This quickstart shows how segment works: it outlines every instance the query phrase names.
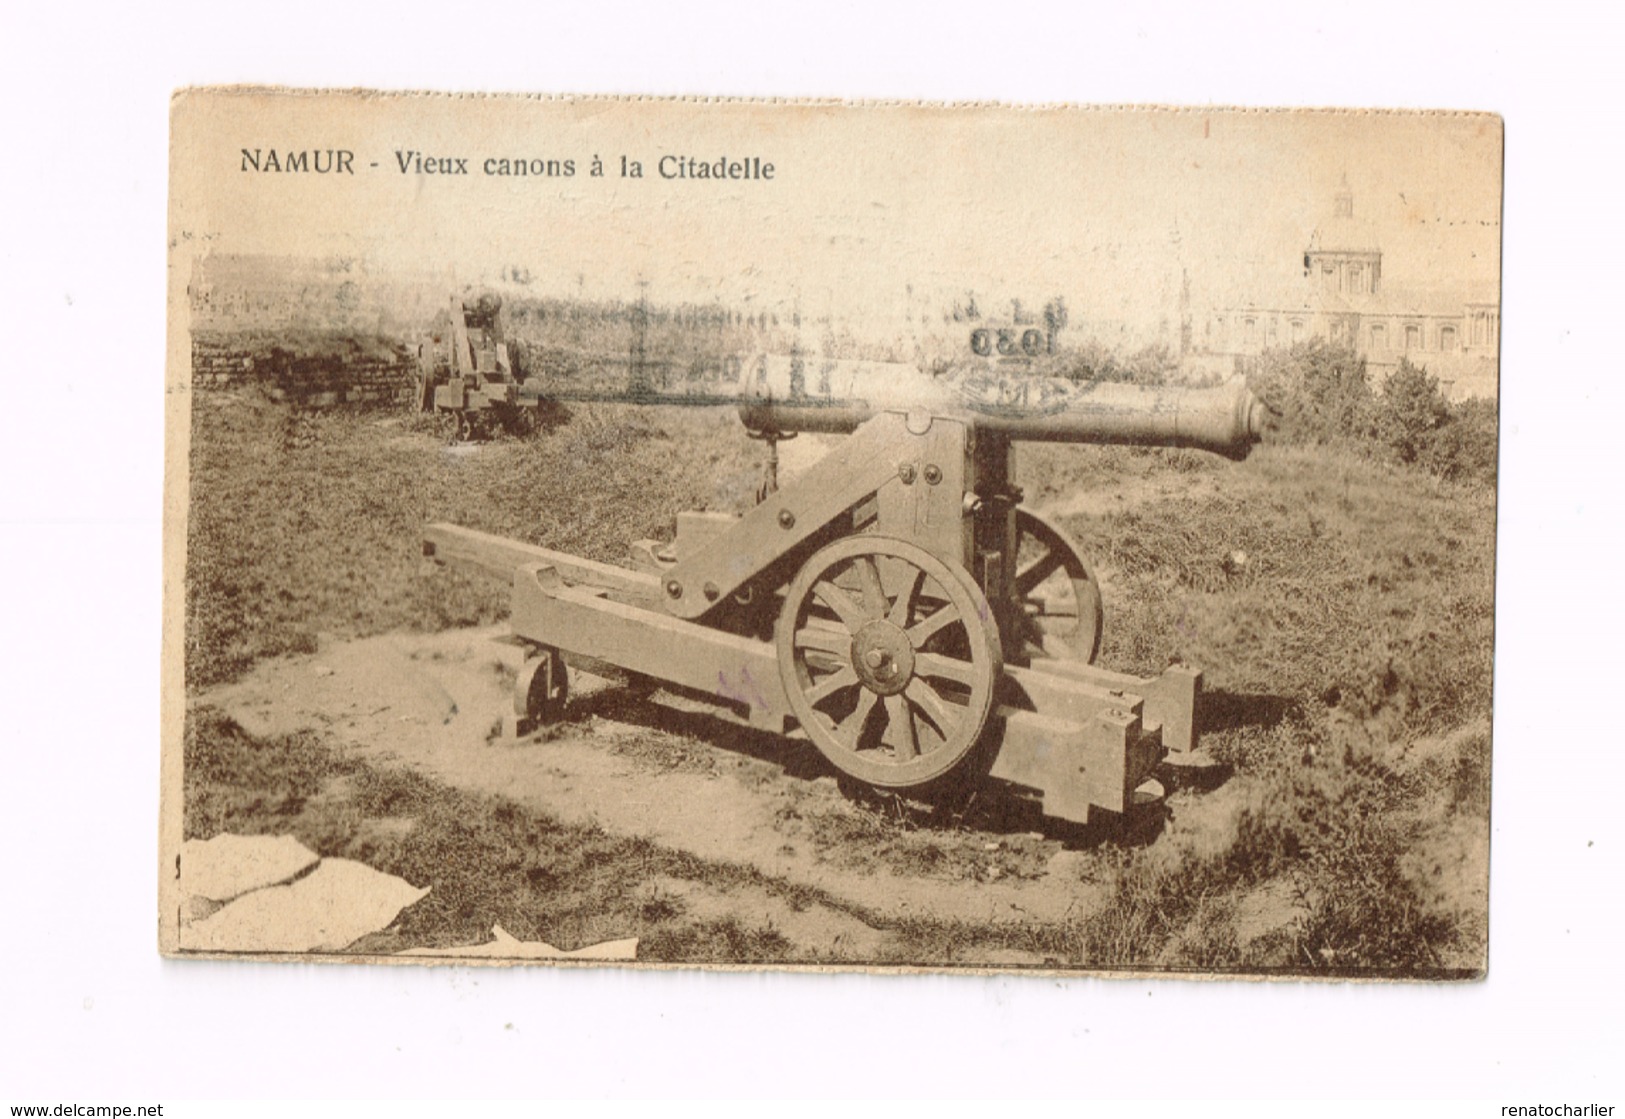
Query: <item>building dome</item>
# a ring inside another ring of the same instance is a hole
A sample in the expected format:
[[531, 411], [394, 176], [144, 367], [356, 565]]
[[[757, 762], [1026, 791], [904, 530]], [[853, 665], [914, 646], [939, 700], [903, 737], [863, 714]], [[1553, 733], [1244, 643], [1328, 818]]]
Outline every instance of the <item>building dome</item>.
[[1313, 253], [1380, 253], [1380, 248], [1374, 229], [1367, 223], [1349, 216], [1340, 215], [1316, 227], [1310, 238], [1309, 251]]
[[1351, 253], [1372, 254], [1381, 252], [1373, 226], [1353, 216], [1353, 196], [1345, 176], [1335, 198], [1333, 214], [1330, 219], [1317, 226], [1311, 234], [1308, 251], [1312, 253]]

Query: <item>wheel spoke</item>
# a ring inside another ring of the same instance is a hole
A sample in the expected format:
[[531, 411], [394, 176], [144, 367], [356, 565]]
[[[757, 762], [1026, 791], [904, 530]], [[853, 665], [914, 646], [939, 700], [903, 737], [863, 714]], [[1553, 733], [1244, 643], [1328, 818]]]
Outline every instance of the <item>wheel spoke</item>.
[[866, 555], [857, 558], [855, 562], [860, 583], [865, 611], [870, 619], [879, 618], [887, 613], [887, 600], [881, 581], [878, 566], [873, 556]]
[[811, 673], [826, 674], [834, 672], [850, 664], [849, 657], [844, 654], [835, 655], [816, 650], [809, 650], [803, 661]]
[[925, 619], [906, 631], [912, 645], [916, 649], [920, 649], [934, 635], [949, 625], [959, 621], [958, 613], [953, 606], [949, 603]]
[[903, 694], [918, 707], [935, 726], [945, 740], [959, 721], [948, 703], [920, 677], [916, 676], [907, 686]]
[[901, 694], [886, 696], [884, 700], [889, 722], [887, 739], [893, 747], [899, 762], [910, 760], [919, 754], [912, 712]]
[[923, 569], [915, 568], [906, 588], [899, 593], [887, 618], [890, 623], [901, 628], [906, 628], [917, 597], [923, 586], [926, 574]]
[[1047, 549], [1044, 555], [1018, 571], [1014, 580], [1016, 594], [1023, 597], [1027, 596], [1043, 581], [1062, 567], [1065, 558], [1060, 549]]
[[855, 633], [863, 627], [869, 619], [863, 610], [844, 590], [827, 580], [822, 580], [814, 586], [813, 593], [831, 610], [835, 613], [850, 632]]
[[865, 725], [879, 698], [878, 694], [865, 688], [860, 691], [857, 703], [852, 713], [838, 723], [836, 727], [837, 735], [843, 739], [848, 747], [855, 751], [859, 749]]
[[860, 682], [854, 670], [849, 666], [844, 666], [804, 691], [808, 703], [814, 706], [845, 688], [858, 685]]
[[975, 672], [973, 663], [930, 653], [918, 653], [915, 660], [915, 668], [918, 675], [950, 680], [968, 688], [973, 684]]
[[1057, 620], [1062, 621], [1077, 621], [1080, 616], [1075, 597], [1063, 600], [1039, 598], [1027, 598], [1023, 604], [1023, 610], [1026, 617], [1035, 621]]
[[849, 655], [852, 639], [851, 635], [847, 630], [831, 626], [820, 625], [815, 621], [809, 621], [808, 625], [796, 632], [794, 640], [797, 648], [816, 650], [844, 658]]

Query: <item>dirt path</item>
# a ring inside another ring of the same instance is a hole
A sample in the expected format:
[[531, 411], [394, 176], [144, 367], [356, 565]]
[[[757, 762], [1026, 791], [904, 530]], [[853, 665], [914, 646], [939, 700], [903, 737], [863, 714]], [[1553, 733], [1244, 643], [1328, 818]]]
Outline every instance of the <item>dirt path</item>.
[[[282, 734], [305, 728], [324, 730], [360, 756], [403, 764], [459, 789], [505, 796], [572, 823], [594, 823], [612, 834], [641, 838], [706, 859], [746, 866], [829, 899], [814, 912], [753, 897], [757, 920], [765, 904], [779, 932], [846, 940], [857, 954], [873, 957], [879, 935], [862, 916], [887, 918], [884, 924], [916, 917], [984, 923], [1059, 919], [1088, 912], [1100, 903], [1104, 886], [1086, 879], [1090, 855], [1034, 833], [996, 833], [958, 829], [889, 827], [875, 809], [851, 804], [810, 759], [810, 748], [628, 696], [621, 687], [574, 673], [571, 719], [559, 728], [516, 742], [495, 736], [521, 652], [498, 640], [500, 627], [429, 635], [397, 635], [324, 645], [318, 654], [263, 663], [242, 681], [198, 695], [197, 701], [221, 708], [253, 734]], [[656, 885], [682, 895], [689, 908], [722, 910], [739, 901], [687, 884]]]

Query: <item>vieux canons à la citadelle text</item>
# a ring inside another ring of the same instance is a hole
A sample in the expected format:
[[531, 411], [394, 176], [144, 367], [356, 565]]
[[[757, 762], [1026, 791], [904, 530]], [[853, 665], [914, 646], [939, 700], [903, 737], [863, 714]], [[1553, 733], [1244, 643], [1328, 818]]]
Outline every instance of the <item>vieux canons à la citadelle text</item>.
[[733, 155], [725, 152], [715, 155], [663, 154], [645, 159], [619, 154], [606, 159], [595, 153], [586, 159], [519, 154], [497, 155], [458, 155], [397, 148], [381, 159], [361, 158], [351, 149], [309, 149], [254, 146], [240, 148], [240, 172], [263, 174], [355, 175], [376, 172], [415, 177], [486, 176], [500, 178], [570, 179], [580, 175], [587, 178], [656, 179], [676, 181], [773, 182], [777, 169], [774, 163], [757, 155]]

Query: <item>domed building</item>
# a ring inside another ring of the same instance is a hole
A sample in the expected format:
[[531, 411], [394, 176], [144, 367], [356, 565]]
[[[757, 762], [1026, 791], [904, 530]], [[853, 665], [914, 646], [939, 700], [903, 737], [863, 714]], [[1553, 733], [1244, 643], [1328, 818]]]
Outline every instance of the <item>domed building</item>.
[[1304, 255], [1304, 275], [1312, 280], [1324, 292], [1352, 295], [1373, 294], [1379, 292], [1382, 254], [1375, 233], [1369, 223], [1356, 219], [1353, 213], [1353, 195], [1345, 177], [1335, 198], [1333, 217], [1312, 232], [1309, 245]]
[[1393, 283], [1383, 273], [1383, 252], [1373, 226], [1356, 216], [1353, 195], [1345, 177], [1335, 196], [1330, 216], [1313, 230], [1303, 254], [1301, 276], [1251, 284], [1219, 296], [1196, 342], [1196, 350], [1212, 359], [1245, 357], [1319, 337], [1352, 348], [1365, 360], [1374, 380], [1379, 382], [1405, 358], [1428, 369], [1450, 396], [1495, 396], [1498, 371], [1499, 304], [1496, 284], [1430, 288]]

